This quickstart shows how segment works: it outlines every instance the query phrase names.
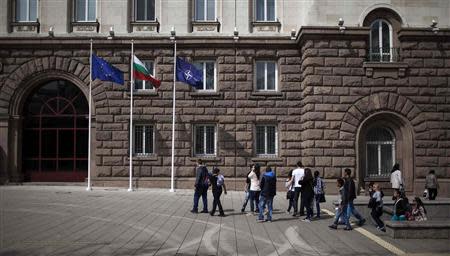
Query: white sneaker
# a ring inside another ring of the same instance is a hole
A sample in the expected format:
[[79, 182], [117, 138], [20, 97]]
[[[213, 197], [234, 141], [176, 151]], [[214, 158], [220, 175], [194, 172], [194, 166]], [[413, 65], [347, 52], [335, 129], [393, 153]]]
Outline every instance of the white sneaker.
[[253, 216], [253, 213], [251, 212], [249, 212], [245, 215], [248, 216]]
[[306, 218], [301, 221], [304, 222], [310, 223], [312, 221], [310, 219]]

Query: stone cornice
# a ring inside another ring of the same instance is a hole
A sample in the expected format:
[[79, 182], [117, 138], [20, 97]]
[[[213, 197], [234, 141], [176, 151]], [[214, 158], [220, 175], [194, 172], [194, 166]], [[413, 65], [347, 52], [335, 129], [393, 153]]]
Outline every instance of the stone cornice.
[[399, 30], [398, 36], [400, 41], [420, 40], [423, 41], [438, 41], [449, 40], [450, 38], [450, 29], [444, 28], [446, 29], [440, 29], [436, 32], [432, 31], [432, 29], [428, 27], [423, 27], [425, 28], [403, 28]]
[[300, 28], [298, 34], [297, 32], [296, 42], [300, 44], [306, 40], [323, 39], [344, 39], [348, 38], [355, 39], [369, 40], [370, 27], [347, 27], [343, 30], [340, 30], [338, 26], [304, 26]]

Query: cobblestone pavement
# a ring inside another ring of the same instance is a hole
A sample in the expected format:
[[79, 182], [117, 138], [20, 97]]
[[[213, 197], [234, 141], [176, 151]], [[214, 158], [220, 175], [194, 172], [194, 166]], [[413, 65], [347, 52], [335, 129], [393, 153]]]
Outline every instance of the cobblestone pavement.
[[[232, 192], [222, 197], [226, 217], [213, 217], [208, 214], [192, 214], [190, 210], [192, 206], [193, 191], [182, 190], [172, 193], [164, 189], [141, 189], [130, 193], [123, 189], [96, 188], [88, 193], [84, 187], [68, 186], [26, 186], [0, 186], [0, 255], [201, 255], [392, 255], [396, 251], [389, 250], [362, 233], [357, 231], [329, 230], [327, 226], [331, 223], [331, 216], [324, 214], [322, 219], [308, 223], [302, 222], [285, 212], [287, 205], [284, 192], [277, 196], [274, 203], [274, 221], [270, 223], [256, 223], [256, 216], [248, 216], [240, 212], [243, 196], [243, 192]], [[437, 240], [419, 240], [398, 241], [390, 239], [379, 233], [369, 224], [365, 225], [363, 231], [368, 231], [404, 252], [411, 253], [450, 253], [449, 241]], [[332, 206], [327, 203], [322, 206], [331, 210]], [[209, 194], [210, 208], [213, 196]]]

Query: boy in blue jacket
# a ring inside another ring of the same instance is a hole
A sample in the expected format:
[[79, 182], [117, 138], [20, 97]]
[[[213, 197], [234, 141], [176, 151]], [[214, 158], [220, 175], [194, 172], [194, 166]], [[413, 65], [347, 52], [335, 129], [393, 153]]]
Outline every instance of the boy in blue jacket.
[[264, 210], [266, 204], [268, 208], [267, 218], [266, 221], [270, 222], [272, 221], [273, 203], [274, 196], [276, 195], [276, 177], [274, 172], [269, 165], [266, 169], [266, 171], [262, 177], [260, 184], [261, 189], [259, 207], [259, 211], [258, 222], [263, 222], [264, 220]]

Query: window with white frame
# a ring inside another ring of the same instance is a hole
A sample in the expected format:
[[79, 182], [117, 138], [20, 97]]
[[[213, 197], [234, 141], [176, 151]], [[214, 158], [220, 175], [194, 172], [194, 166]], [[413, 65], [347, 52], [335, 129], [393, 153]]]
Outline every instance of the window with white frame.
[[256, 61], [256, 90], [261, 91], [276, 91], [277, 89], [277, 65], [275, 61]]
[[154, 21], [155, 19], [155, 0], [135, 0], [135, 6], [134, 4], [135, 10], [135, 20], [138, 21]]
[[392, 132], [389, 129], [377, 127], [369, 130], [366, 136], [366, 140], [367, 166], [367, 176], [389, 176], [391, 168], [395, 163], [395, 138]]
[[255, 140], [256, 148], [256, 155], [259, 156], [277, 156], [278, 154], [278, 146], [277, 142], [278, 138], [277, 128], [276, 125], [257, 125], [256, 128], [256, 142]]
[[135, 125], [134, 128], [134, 154], [138, 156], [144, 156], [154, 154], [154, 126], [152, 125]]
[[[145, 81], [136, 79], [134, 83], [135, 87], [135, 90], [153, 90], [154, 88], [150, 81]], [[154, 61], [150, 60], [142, 60], [143, 63], [152, 76], [154, 75]]]
[[276, 0], [255, 0], [256, 2], [255, 7], [256, 17], [256, 21], [275, 21], [276, 19], [276, 12], [275, 14], [276, 7], [275, 9]]
[[392, 26], [388, 22], [384, 20], [378, 19], [373, 22], [371, 26], [370, 41], [370, 59], [373, 61], [382, 61], [389, 62], [393, 61], [393, 51]]
[[15, 9], [16, 13], [16, 17], [15, 17], [17, 22], [33, 22], [37, 20], [38, 2], [38, 0], [16, 0], [16, 4]]
[[203, 84], [202, 88], [197, 90], [210, 91], [215, 91], [216, 85], [216, 78], [215, 80], [216, 74], [216, 66], [214, 61], [198, 61], [194, 62], [195, 67], [202, 71], [203, 73]]
[[200, 156], [216, 156], [216, 125], [212, 124], [199, 124], [194, 126], [194, 149], [195, 155]]
[[96, 21], [96, 0], [75, 0], [75, 21], [80, 22]]
[[198, 21], [215, 21], [216, 17], [215, 10], [215, 1], [217, 0], [195, 0], [195, 20]]

